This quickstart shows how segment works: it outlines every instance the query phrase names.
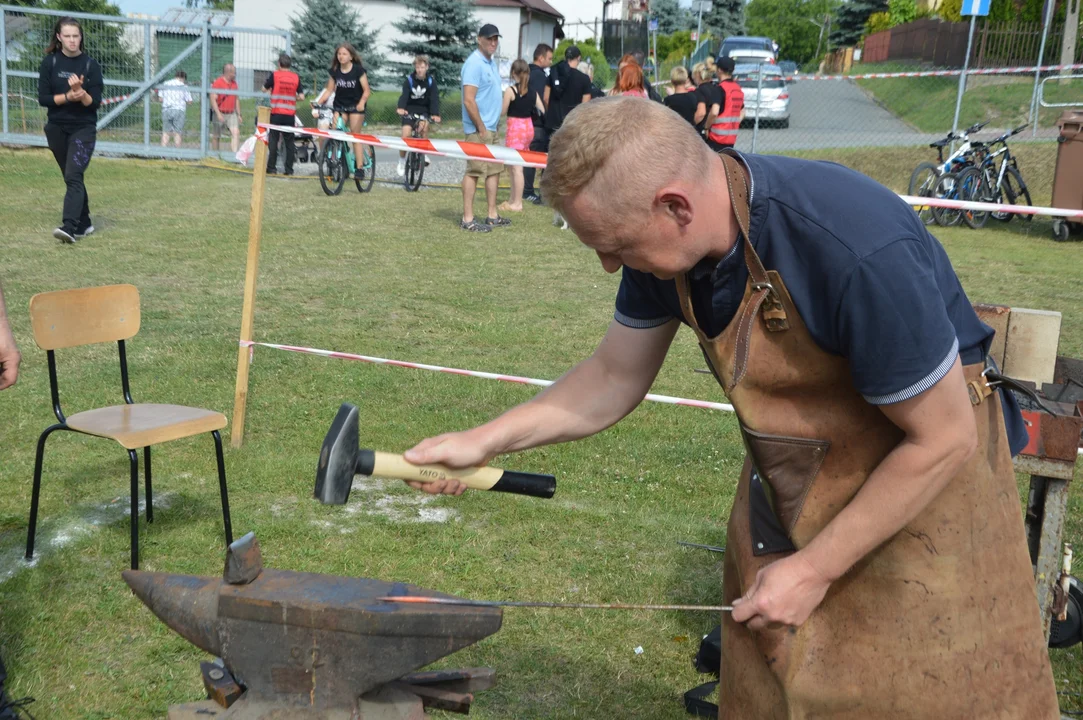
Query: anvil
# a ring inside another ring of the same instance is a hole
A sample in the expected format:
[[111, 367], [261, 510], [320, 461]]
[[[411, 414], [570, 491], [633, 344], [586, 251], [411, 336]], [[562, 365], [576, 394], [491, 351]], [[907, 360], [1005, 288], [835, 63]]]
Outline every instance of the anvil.
[[[428, 692], [409, 684], [432, 686], [416, 679], [432, 675], [403, 676], [500, 630], [502, 619], [500, 608], [449, 606], [402, 606], [376, 600], [387, 595], [439, 594], [410, 584], [262, 568], [258, 543], [250, 533], [229, 547], [224, 579], [129, 570], [122, 575], [135, 594], [166, 624], [196, 646], [222, 659], [225, 669], [244, 692], [228, 710], [219, 707], [213, 714], [220, 718], [330, 719], [335, 718], [423, 718], [421, 698]], [[456, 690], [483, 689], [491, 684], [492, 672], [444, 675], [457, 683]], [[218, 670], [211, 677], [221, 680], [223, 673]]]

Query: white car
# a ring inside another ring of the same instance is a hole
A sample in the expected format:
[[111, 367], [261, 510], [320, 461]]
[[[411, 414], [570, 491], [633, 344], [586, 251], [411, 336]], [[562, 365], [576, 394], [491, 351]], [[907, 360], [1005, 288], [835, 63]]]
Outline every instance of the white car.
[[731, 36], [726, 38], [719, 48], [718, 57], [732, 57], [736, 64], [765, 62], [771, 64], [777, 63], [777, 50], [773, 41], [767, 37]]
[[[743, 64], [735, 66], [734, 79], [744, 91], [746, 117], [744, 123], [750, 123], [759, 117], [761, 127], [769, 124], [782, 128], [788, 128], [790, 119], [790, 96], [788, 86], [780, 70], [775, 65], [761, 64]], [[761, 71], [763, 75], [761, 82], [760, 75]]]

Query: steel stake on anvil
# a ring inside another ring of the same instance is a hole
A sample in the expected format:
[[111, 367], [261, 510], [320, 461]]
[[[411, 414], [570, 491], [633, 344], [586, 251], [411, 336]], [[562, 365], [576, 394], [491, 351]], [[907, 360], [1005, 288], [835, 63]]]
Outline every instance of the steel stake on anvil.
[[347, 502], [355, 474], [377, 476], [424, 482], [431, 482], [453, 478], [474, 489], [513, 493], [551, 499], [555, 492], [556, 484], [555, 476], [504, 470], [491, 467], [452, 469], [439, 464], [415, 465], [408, 462], [400, 455], [363, 449], [359, 449], [359, 409], [351, 404], [343, 402], [324, 439], [319, 459], [314, 496], [325, 504], [343, 504]]
[[568, 609], [633, 610], [645, 610], [664, 611], [668, 610], [689, 611], [733, 612], [734, 606], [687, 605], [677, 604], [635, 604], [613, 603], [607, 604], [585, 603], [566, 603], [539, 601], [492, 601], [445, 597], [421, 596], [388, 596], [377, 598], [381, 601], [392, 603], [449, 605], [481, 607], [522, 607]]

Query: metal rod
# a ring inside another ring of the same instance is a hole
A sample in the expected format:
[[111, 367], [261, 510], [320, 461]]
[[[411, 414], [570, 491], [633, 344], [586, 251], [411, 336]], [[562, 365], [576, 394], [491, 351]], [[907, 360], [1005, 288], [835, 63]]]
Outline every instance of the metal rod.
[[[201, 56], [200, 105], [200, 156], [205, 158], [208, 154], [209, 98], [209, 78], [211, 62], [212, 39], [209, 20], [206, 20], [203, 26]], [[292, 142], [292, 137], [287, 140]]]
[[8, 82], [7, 61], [6, 36], [6, 11], [0, 8], [0, 129], [6, 135], [9, 130]]
[[692, 611], [728, 612], [733, 610], [733, 606], [677, 605], [564, 603], [525, 601], [490, 601], [455, 598], [411, 596], [392, 596], [376, 598], [380, 601], [387, 602], [488, 607], [528, 607], [570, 609], [642, 610], [669, 610]]
[[715, 546], [682, 541], [678, 541], [677, 545], [688, 547], [704, 549], [709, 551], [723, 553], [725, 552], [725, 548], [720, 546]]
[[[976, 15], [971, 15], [966, 54], [964, 58], [964, 64], [960, 76], [955, 109], [952, 128], [952, 136], [957, 134], [962, 101], [966, 83], [966, 79], [976, 22]], [[951, 146], [954, 148], [954, 139]]]
[[751, 152], [755, 153], [757, 148], [758, 132], [760, 124], [759, 116], [762, 108], [762, 101], [763, 65], [761, 62], [758, 67], [757, 94], [757, 98], [756, 115], [754, 121], [754, 125]]
[[[152, 78], [152, 40], [151, 26], [149, 23], [144, 26], [144, 74], [143, 83], [149, 85]], [[149, 148], [151, 133], [151, 96], [148, 92], [144, 97], [144, 146]]]
[[1031, 101], [1030, 114], [1030, 122], [1032, 129], [1032, 138], [1036, 137], [1038, 126], [1038, 114], [1040, 110], [1037, 104], [1040, 74], [1047, 40], [1049, 26], [1051, 22], [1053, 10], [1055, 4], [1054, 0], [1046, 0], [1046, 9], [1041, 38], [1038, 61], [1036, 66], [1034, 84]]

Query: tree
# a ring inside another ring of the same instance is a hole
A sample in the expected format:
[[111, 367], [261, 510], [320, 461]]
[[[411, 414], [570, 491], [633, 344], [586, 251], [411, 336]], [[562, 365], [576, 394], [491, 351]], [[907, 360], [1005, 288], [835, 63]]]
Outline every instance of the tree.
[[[427, 54], [431, 62], [431, 71], [443, 93], [457, 88], [463, 63], [476, 46], [478, 24], [473, 14], [472, 7], [462, 0], [402, 0], [410, 13], [405, 19], [393, 25], [404, 37], [391, 43], [390, 48], [395, 52], [411, 57], [418, 54]], [[412, 64], [394, 63], [394, 69], [400, 75], [408, 75], [412, 70]]]
[[918, 11], [915, 0], [889, 0], [889, 6], [890, 26], [893, 27], [913, 21], [918, 16]]
[[651, 4], [651, 10], [652, 14], [658, 21], [658, 35], [669, 35], [685, 28], [682, 21], [682, 8], [679, 7], [677, 0], [654, 0]]
[[[854, 46], [860, 41], [865, 32], [865, 25], [872, 14], [878, 12], [889, 12], [888, 0], [852, 0], [839, 6], [830, 39], [833, 46]], [[945, 4], [951, 1], [945, 0]]]
[[356, 11], [352, 9], [342, 0], [302, 0], [301, 14], [290, 18], [292, 38], [292, 69], [300, 75], [303, 85], [316, 81], [317, 87], [325, 84], [336, 46], [343, 42], [350, 42], [361, 55], [371, 83], [375, 82], [375, 71], [383, 65], [383, 57], [376, 52], [376, 32], [368, 30], [366, 24], [361, 22]]
[[745, 9], [743, 0], [713, 0], [711, 10], [703, 15], [703, 22], [704, 30], [709, 32], [720, 40], [732, 35], [743, 35], [745, 31]]
[[833, 13], [839, 4], [837, 0], [751, 0], [746, 8], [746, 23], [750, 35], [770, 37], [780, 45], [780, 57], [804, 65], [814, 60], [818, 46], [822, 47], [819, 27], [809, 20], [822, 21], [825, 14]]
[[234, 11], [234, 0], [184, 0], [186, 8], [202, 8], [211, 10]]

